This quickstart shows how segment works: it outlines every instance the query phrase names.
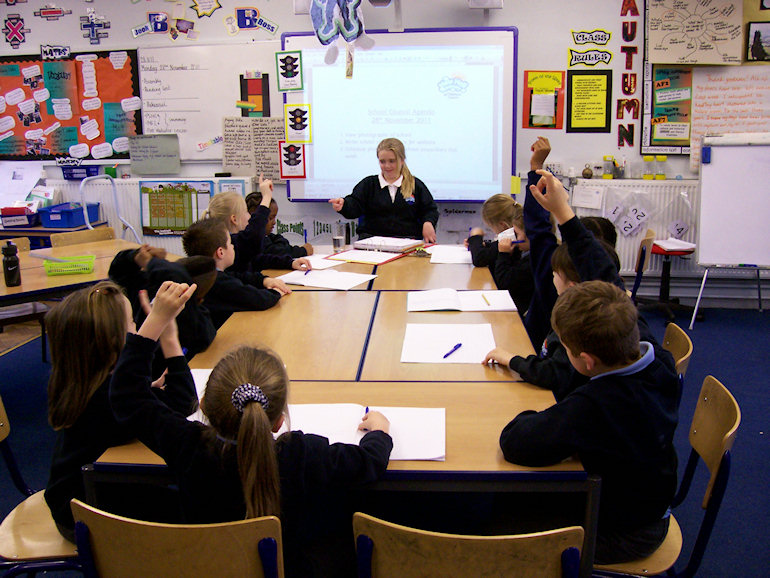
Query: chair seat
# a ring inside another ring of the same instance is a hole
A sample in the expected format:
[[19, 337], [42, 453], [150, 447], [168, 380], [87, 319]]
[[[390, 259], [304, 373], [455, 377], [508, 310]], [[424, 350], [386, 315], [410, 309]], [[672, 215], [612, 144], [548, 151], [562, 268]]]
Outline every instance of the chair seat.
[[44, 498], [44, 491], [39, 491], [20, 503], [0, 524], [0, 558], [8, 560], [44, 560], [76, 556], [76, 546], [61, 536], [57, 529], [49, 508]]
[[671, 515], [668, 532], [664, 541], [654, 553], [647, 557], [639, 560], [609, 565], [593, 565], [596, 570], [606, 571], [634, 575], [657, 575], [665, 572], [675, 564], [681, 552], [683, 539], [680, 526], [673, 515]]

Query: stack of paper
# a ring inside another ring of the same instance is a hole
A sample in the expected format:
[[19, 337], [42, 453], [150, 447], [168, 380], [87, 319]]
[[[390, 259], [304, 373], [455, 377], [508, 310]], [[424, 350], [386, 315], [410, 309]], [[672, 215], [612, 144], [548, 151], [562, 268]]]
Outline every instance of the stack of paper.
[[480, 364], [488, 352], [496, 347], [491, 324], [419, 324], [407, 323], [401, 357], [401, 363], [453, 363]]
[[503, 290], [487, 291], [459, 291], [449, 288], [409, 292], [407, 296], [407, 311], [411, 312], [422, 311], [516, 311], [516, 307], [508, 291]]
[[374, 279], [377, 276], [373, 274], [363, 274], [348, 272], [341, 272], [333, 269], [329, 270], [318, 270], [315, 269], [307, 271], [296, 270], [276, 278], [283, 280], [287, 284], [307, 286], [341, 290], [349, 290], [356, 286]]
[[414, 239], [379, 236], [375, 236], [360, 240], [355, 241], [353, 245], [355, 249], [391, 252], [405, 252], [423, 245], [423, 241]]
[[304, 257], [309, 260], [311, 264], [313, 270], [330, 268], [341, 264], [341, 261], [332, 260], [328, 258], [331, 254], [315, 254]]
[[657, 240], [653, 243], [658, 246], [667, 251], [687, 251], [696, 249], [696, 244], [684, 241], [671, 237], [666, 240]]

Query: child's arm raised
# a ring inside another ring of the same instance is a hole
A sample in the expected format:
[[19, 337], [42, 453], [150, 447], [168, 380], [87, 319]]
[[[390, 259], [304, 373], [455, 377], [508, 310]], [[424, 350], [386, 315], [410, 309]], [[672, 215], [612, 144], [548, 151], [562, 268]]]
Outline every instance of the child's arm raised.
[[[159, 339], [169, 324], [173, 321], [197, 288], [196, 284], [177, 283], [170, 281], [165, 281], [157, 291], [147, 318], [137, 332], [139, 335], [155, 341]], [[147, 297], [145, 292], [144, 298], [146, 302]]]

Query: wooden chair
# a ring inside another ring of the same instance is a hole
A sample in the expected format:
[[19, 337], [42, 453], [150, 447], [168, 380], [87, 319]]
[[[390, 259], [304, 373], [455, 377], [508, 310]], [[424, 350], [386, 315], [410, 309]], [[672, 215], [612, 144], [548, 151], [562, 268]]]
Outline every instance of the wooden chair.
[[29, 488], [21, 475], [16, 461], [7, 439], [10, 432], [10, 426], [7, 414], [0, 397], [0, 449], [14, 484], [25, 499], [10, 512], [0, 524], [0, 570], [8, 570], [3, 576], [11, 576], [33, 572], [37, 569], [78, 569], [75, 545], [63, 538], [57, 529], [42, 491], [35, 492]]
[[674, 323], [669, 323], [666, 328], [662, 344], [663, 348], [670, 352], [674, 359], [677, 373], [683, 378], [687, 370], [693, 350], [693, 345], [691, 340], [684, 330]]
[[71, 503], [76, 525], [75, 529], [77, 545], [85, 576], [240, 576], [276, 578], [283, 577], [281, 525], [278, 518], [270, 516], [225, 523], [193, 525], [180, 525], [140, 521], [107, 513], [73, 498]]
[[79, 231], [60, 233], [53, 233], [50, 237], [52, 247], [61, 247], [75, 244], [115, 239], [115, 230], [111, 227], [105, 226]]
[[647, 229], [646, 233], [640, 242], [635, 269], [635, 278], [630, 297], [635, 304], [637, 301], [636, 296], [642, 279], [643, 273], [649, 268], [651, 247], [655, 239], [655, 231], [651, 229]]
[[676, 572], [673, 567], [682, 551], [682, 531], [672, 514], [670, 518], [669, 531], [662, 545], [652, 555], [640, 560], [619, 564], [594, 566], [594, 576], [654, 575], [666, 572], [670, 576], [687, 578], [695, 576], [700, 565], [723, 498], [728, 480], [731, 460], [730, 452], [741, 418], [740, 409], [735, 399], [725, 386], [711, 376], [707, 376], [702, 385], [689, 433], [689, 440], [692, 448], [679, 489], [672, 503], [672, 509], [681, 504], [688, 494], [699, 459], [703, 460], [710, 473], [702, 503], [705, 512], [687, 566], [680, 572]]
[[[45, 325], [44, 318], [49, 309], [44, 303], [36, 302], [28, 303], [0, 308], [0, 333], [6, 326], [31, 321], [38, 321], [41, 327], [41, 336], [42, 358], [44, 363], [47, 358], [47, 349]], [[17, 246], [19, 252], [30, 252], [30, 241], [28, 237], [18, 237], [5, 240], [2, 242], [10, 241]]]
[[352, 518], [357, 552], [359, 577], [396, 577], [403, 578], [433, 576], [524, 576], [557, 577], [578, 575], [584, 530], [577, 526], [529, 534], [498, 536], [478, 536], [446, 534], [420, 530], [391, 523], [357, 511]]

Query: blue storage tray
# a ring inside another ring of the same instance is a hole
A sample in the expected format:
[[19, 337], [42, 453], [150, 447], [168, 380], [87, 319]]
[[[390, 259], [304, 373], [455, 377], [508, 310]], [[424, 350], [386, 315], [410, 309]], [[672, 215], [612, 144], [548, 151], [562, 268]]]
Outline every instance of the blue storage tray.
[[[81, 203], [63, 203], [47, 207], [41, 207], [38, 212], [40, 213], [42, 226], [46, 228], [65, 228], [81, 226], [85, 225], [85, 219], [83, 213]], [[87, 208], [89, 220], [92, 223], [97, 222], [99, 217], [99, 203], [88, 203]]]

